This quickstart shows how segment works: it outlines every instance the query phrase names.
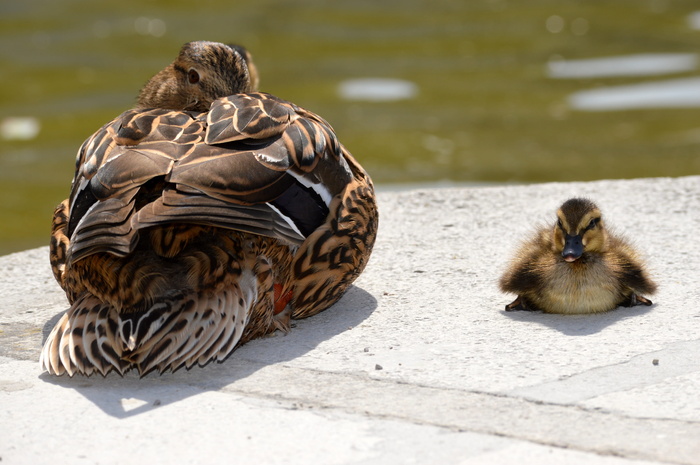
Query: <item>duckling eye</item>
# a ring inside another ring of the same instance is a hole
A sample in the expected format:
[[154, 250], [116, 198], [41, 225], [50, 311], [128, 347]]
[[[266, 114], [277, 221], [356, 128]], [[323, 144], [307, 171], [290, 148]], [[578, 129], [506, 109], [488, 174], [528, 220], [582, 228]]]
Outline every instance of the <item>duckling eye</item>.
[[600, 218], [593, 218], [589, 223], [586, 229], [589, 230], [595, 228], [598, 223], [600, 220]]
[[564, 229], [563, 224], [560, 218], [559, 220], [558, 218], [557, 222], [557, 226], [561, 229], [563, 230]]
[[189, 83], [194, 84], [198, 83], [200, 80], [200, 76], [198, 72], [194, 69], [190, 69], [188, 73], [188, 77]]

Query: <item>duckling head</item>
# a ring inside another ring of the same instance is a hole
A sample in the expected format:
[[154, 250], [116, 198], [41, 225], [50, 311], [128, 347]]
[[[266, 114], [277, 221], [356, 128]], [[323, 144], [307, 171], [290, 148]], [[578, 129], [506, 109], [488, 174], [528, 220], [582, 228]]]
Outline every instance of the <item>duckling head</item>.
[[564, 260], [569, 263], [576, 262], [586, 253], [602, 252], [605, 247], [607, 236], [603, 225], [601, 212], [593, 202], [587, 199], [573, 198], [564, 202], [557, 212], [558, 219], [554, 229], [554, 244], [557, 251], [561, 253]]
[[257, 70], [248, 51], [241, 46], [202, 41], [197, 41], [184, 44], [177, 58], [169, 65], [150, 79], [139, 94], [137, 108], [161, 108], [173, 110], [207, 111], [214, 100], [233, 94], [257, 91], [258, 79]]

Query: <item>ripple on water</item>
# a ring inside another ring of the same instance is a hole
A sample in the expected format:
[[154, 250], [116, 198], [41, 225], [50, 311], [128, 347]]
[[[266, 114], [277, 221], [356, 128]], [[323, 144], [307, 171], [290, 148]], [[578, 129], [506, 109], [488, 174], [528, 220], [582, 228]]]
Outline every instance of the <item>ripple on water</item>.
[[341, 98], [348, 100], [383, 101], [402, 100], [414, 98], [418, 93], [418, 87], [415, 83], [405, 80], [390, 78], [361, 78], [346, 80], [340, 83], [338, 89], [338, 93]]
[[688, 15], [688, 21], [689, 25], [692, 29], [699, 30], [700, 30], [700, 11], [696, 11]]
[[568, 99], [569, 105], [575, 109], [587, 111], [612, 111], [616, 110], [666, 108], [689, 108], [700, 107], [700, 78], [696, 77], [644, 83], [631, 85], [617, 86], [587, 90], [574, 93]]
[[33, 117], [6, 117], [0, 121], [0, 138], [7, 140], [30, 140], [35, 138], [40, 132], [40, 124], [38, 119]]
[[698, 67], [698, 55], [687, 53], [666, 53], [664, 54], [638, 54], [623, 56], [574, 60], [556, 59], [550, 60], [547, 66], [547, 70], [549, 78], [566, 79], [593, 78], [627, 76], [649, 76], [691, 71]]

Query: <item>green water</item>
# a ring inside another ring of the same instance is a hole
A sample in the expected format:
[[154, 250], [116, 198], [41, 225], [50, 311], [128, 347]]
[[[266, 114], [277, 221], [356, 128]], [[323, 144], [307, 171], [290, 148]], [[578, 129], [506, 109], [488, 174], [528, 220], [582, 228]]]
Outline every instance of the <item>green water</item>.
[[[182, 43], [192, 40], [210, 40], [242, 43], [252, 51], [262, 77], [261, 88], [324, 116], [378, 184], [443, 181], [468, 182], [535, 182], [700, 174], [700, 108], [587, 112], [571, 109], [566, 100], [574, 91], [699, 75], [698, 69], [661, 76], [617, 77], [591, 79], [553, 79], [547, 76], [547, 62], [555, 57], [576, 59], [644, 53], [698, 53], [700, 32], [688, 26], [688, 16], [700, 7], [695, 1], [651, 1], [579, 2], [562, 0], [402, 1], [359, 0], [345, 1], [124, 1], [116, 2], [36, 0], [4, 1], [0, 5], [0, 118], [29, 116], [41, 123], [38, 135], [28, 140], [0, 140], [0, 254], [46, 244], [53, 207], [68, 195], [77, 147], [98, 127], [132, 105], [141, 84], [173, 59]], [[341, 81], [365, 77], [394, 78], [413, 82], [419, 90], [415, 98], [393, 101], [347, 101], [337, 94]]]

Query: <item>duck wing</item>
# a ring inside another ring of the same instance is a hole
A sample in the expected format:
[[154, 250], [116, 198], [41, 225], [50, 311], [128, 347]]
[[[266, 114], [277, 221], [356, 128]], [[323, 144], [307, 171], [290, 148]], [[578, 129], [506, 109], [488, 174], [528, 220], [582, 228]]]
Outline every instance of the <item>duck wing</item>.
[[352, 180], [352, 174], [330, 125], [316, 115], [268, 93], [235, 94], [215, 101], [208, 113], [145, 109], [129, 110], [103, 127], [83, 144], [79, 152], [69, 204], [66, 235], [70, 240], [66, 259], [68, 263], [98, 252], [124, 256], [133, 251], [141, 229], [173, 223], [200, 224], [236, 230], [274, 238], [296, 246], [326, 220], [330, 201]]

